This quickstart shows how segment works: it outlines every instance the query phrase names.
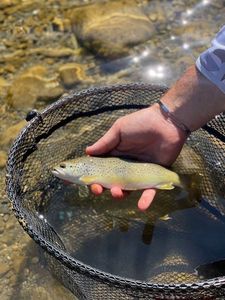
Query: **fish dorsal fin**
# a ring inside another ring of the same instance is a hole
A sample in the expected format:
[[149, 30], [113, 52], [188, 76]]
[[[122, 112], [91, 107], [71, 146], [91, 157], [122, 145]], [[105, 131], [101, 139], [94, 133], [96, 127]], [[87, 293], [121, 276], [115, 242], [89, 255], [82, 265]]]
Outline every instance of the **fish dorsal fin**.
[[172, 183], [167, 183], [165, 184], [160, 184], [156, 186], [156, 188], [164, 190], [170, 190], [174, 189], [174, 187]]

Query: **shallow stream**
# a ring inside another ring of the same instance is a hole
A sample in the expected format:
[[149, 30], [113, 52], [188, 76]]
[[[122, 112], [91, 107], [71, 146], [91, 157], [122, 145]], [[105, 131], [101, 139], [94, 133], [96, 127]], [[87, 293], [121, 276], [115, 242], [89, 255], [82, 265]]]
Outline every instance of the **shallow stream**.
[[[180, 76], [187, 67], [193, 64], [200, 53], [209, 46], [212, 38], [224, 23], [225, 2], [221, 0], [182, 1], [178, 0], [158, 0], [103, 1], [75, 0], [0, 0], [0, 7], [0, 176], [0, 300], [15, 300], [38, 299], [43, 300], [74, 299], [74, 296], [50, 275], [36, 245], [24, 232], [10, 210], [5, 192], [5, 166], [8, 150], [13, 140], [26, 123], [25, 116], [32, 109], [41, 110], [65, 93], [73, 89], [81, 90], [88, 87], [108, 84], [140, 81], [170, 85]], [[140, 238], [143, 227], [133, 231], [145, 252], [147, 245]], [[116, 223], [116, 232], [123, 236], [127, 228]], [[173, 222], [169, 219], [160, 223], [159, 229], [163, 234], [166, 222]], [[120, 13], [120, 19], [114, 17]], [[81, 259], [84, 252], [79, 253]]]

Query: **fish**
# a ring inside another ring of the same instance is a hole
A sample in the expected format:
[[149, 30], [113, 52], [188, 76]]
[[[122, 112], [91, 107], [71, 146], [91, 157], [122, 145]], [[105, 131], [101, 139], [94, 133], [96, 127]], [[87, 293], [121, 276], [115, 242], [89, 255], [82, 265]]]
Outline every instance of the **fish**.
[[181, 177], [177, 173], [157, 164], [144, 162], [116, 157], [105, 157], [83, 156], [68, 161], [62, 162], [51, 171], [53, 175], [65, 181], [81, 185], [99, 184], [106, 188], [118, 187], [128, 191], [152, 188], [164, 190], [170, 190], [175, 188], [173, 187], [179, 187], [184, 188], [184, 184]]

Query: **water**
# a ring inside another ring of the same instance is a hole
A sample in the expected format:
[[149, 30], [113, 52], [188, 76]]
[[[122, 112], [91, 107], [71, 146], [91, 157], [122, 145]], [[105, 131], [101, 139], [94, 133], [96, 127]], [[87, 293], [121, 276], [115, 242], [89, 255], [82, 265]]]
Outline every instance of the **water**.
[[[84, 44], [79, 42], [70, 25], [70, 12], [73, 8], [91, 1], [56, 1], [52, 0], [35, 2], [31, 0], [24, 1], [16, 0], [10, 1], [2, 0], [0, 5], [0, 136], [1, 196], [0, 209], [0, 254], [1, 299], [74, 299], [73, 295], [61, 286], [47, 271], [39, 253], [33, 242], [23, 231], [9, 209], [4, 191], [5, 161], [11, 142], [25, 123], [20, 123], [30, 109], [42, 109], [64, 92], [74, 88], [79, 89], [109, 83], [140, 81], [155, 83], [172, 84], [182, 73], [209, 44], [213, 36], [223, 24], [224, 8], [223, 1], [188, 1], [188, 5], [181, 1], [137, 1], [133, 6], [143, 5], [152, 25], [152, 38], [129, 49], [129, 53], [113, 55], [107, 53], [103, 56], [91, 53]], [[210, 226], [207, 226], [208, 240], [202, 230], [206, 225], [203, 217], [205, 210], [201, 206], [185, 210], [193, 220], [194, 229], [188, 227], [187, 231], [195, 230], [199, 232], [198, 241], [192, 239], [192, 244], [197, 244], [192, 253], [204, 252], [202, 261], [197, 254], [191, 270], [184, 267], [187, 261], [183, 256], [187, 243], [191, 237], [186, 232], [181, 235], [177, 232], [176, 222], [183, 220], [183, 209], [168, 213], [171, 219], [163, 221], [158, 216], [148, 225], [138, 218], [132, 224], [121, 224], [118, 218], [110, 217], [113, 221], [104, 235], [94, 237], [89, 243], [96, 246], [96, 251], [102, 251], [106, 259], [111, 253], [106, 242], [110, 240], [114, 249], [118, 246], [114, 239], [115, 235], [119, 236], [120, 244], [135, 243], [145, 257], [146, 265], [151, 264], [151, 257], [148, 253], [149, 249], [158, 249], [161, 239], [167, 237], [169, 243], [182, 242], [182, 266], [185, 272], [192, 272], [197, 265], [223, 258], [221, 248], [223, 244], [220, 234], [224, 224], [218, 220], [218, 215], [211, 220]], [[139, 267], [133, 263], [129, 272], [122, 268], [113, 271], [129, 277], [135, 277]], [[159, 270], [149, 274], [143, 265], [143, 274], [139, 273], [141, 278], [160, 280], [156, 275]], [[85, 244], [72, 253], [82, 259], [86, 259]], [[99, 255], [91, 263], [97, 267], [102, 263]], [[67, 81], [70, 71], [76, 79], [72, 83]], [[117, 260], [123, 254], [123, 246], [116, 253]], [[70, 205], [67, 217], [71, 219], [73, 210]], [[131, 253], [133, 261], [138, 257], [139, 253]], [[202, 251], [205, 246], [209, 247], [209, 254]], [[62, 212], [58, 219], [66, 220]], [[111, 264], [103, 268], [109, 271]], [[215, 231], [219, 234], [213, 239]], [[214, 242], [212, 247], [210, 242], [212, 238]], [[64, 66], [68, 63], [74, 64], [70, 66]], [[174, 257], [172, 252], [169, 261]], [[135, 249], [132, 244], [129, 249]], [[112, 212], [112, 205], [108, 211]], [[169, 233], [167, 227], [172, 228]], [[162, 259], [163, 253], [159, 253]]]
[[181, 283], [196, 282], [208, 277], [207, 275], [197, 274], [196, 268], [217, 260], [223, 260], [225, 256], [224, 251], [225, 243], [223, 238], [225, 227], [224, 216], [204, 198], [196, 199], [178, 188], [173, 191], [159, 191], [150, 209], [144, 213], [139, 212], [136, 206], [140, 193], [134, 192], [124, 201], [113, 201], [109, 194], [97, 198], [89, 194], [87, 189], [83, 192], [83, 188], [74, 185], [66, 186], [60, 182], [62, 186], [54, 195], [50, 201], [50, 205], [45, 215], [46, 220], [51, 224], [66, 247], [66, 252], [78, 260], [97, 269], [116, 275], [136, 280], [142, 280], [157, 283]]

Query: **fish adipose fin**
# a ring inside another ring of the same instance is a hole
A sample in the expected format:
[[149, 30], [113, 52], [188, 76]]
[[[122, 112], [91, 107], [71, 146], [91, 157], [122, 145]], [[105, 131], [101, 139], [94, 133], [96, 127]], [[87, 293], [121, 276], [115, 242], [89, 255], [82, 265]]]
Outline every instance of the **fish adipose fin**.
[[167, 183], [165, 184], [160, 184], [156, 186], [156, 188], [164, 190], [170, 190], [174, 189], [174, 187], [172, 183]]

